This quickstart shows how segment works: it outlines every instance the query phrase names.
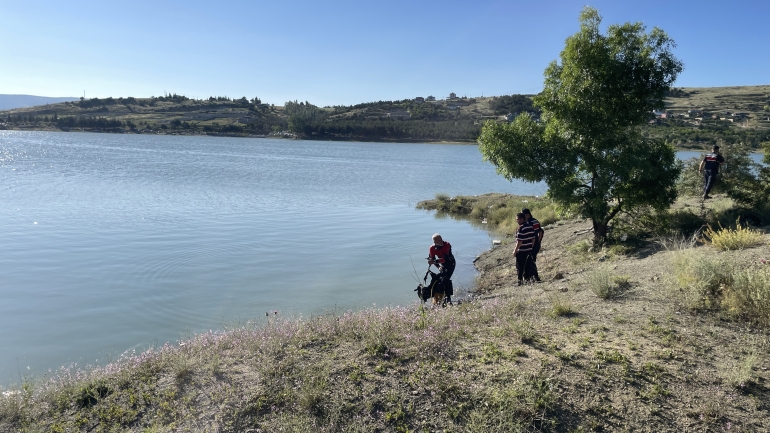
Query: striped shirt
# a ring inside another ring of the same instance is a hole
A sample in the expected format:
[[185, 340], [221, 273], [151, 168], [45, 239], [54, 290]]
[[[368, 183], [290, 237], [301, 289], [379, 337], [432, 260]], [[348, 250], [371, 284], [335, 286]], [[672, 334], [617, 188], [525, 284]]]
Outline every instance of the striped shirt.
[[530, 252], [533, 248], [536, 237], [535, 236], [535, 232], [531, 224], [526, 223], [521, 225], [517, 231], [516, 236], [516, 241], [521, 242], [518, 248], [518, 252]]

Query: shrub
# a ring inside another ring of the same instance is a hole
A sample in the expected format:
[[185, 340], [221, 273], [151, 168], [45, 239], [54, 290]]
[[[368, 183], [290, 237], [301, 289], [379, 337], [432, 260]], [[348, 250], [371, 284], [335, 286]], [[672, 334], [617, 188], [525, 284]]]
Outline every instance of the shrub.
[[570, 245], [566, 247], [569, 252], [573, 254], [583, 254], [588, 253], [592, 246], [590, 240], [585, 239]]
[[741, 226], [737, 221], [734, 229], [720, 227], [720, 229], [715, 231], [709, 226], [704, 233], [705, 235], [717, 249], [725, 251], [732, 250], [744, 249], [764, 244], [764, 234], [745, 226]]
[[686, 306], [694, 310], [705, 309], [720, 310], [730, 315], [749, 321], [770, 325], [770, 267], [763, 263], [743, 265], [728, 260], [711, 258], [691, 250], [685, 250], [675, 255], [674, 266], [677, 283], [685, 296]]
[[590, 290], [600, 298], [605, 300], [620, 297], [623, 293], [630, 285], [628, 276], [620, 276], [614, 275], [606, 269], [600, 269], [588, 274], [587, 280]]
[[578, 312], [574, 309], [571, 301], [567, 299], [562, 299], [558, 297], [552, 297], [551, 300], [551, 309], [548, 314], [554, 317], [568, 317], [573, 315]]
[[712, 308], [719, 297], [721, 288], [732, 284], [732, 276], [726, 263], [719, 260], [706, 258], [704, 254], [697, 254], [691, 250], [685, 250], [674, 256], [675, 277], [679, 287], [683, 289], [688, 301], [687, 306], [693, 309]]
[[[701, 161], [701, 157], [693, 157], [683, 162], [683, 169], [677, 181], [677, 191], [679, 196], [697, 196], [703, 194], [704, 182], [703, 176], [698, 172], [698, 168]], [[719, 191], [718, 187], [719, 183], [717, 183], [715, 192]]]
[[770, 267], [766, 266], [758, 268], [750, 268], [736, 272], [733, 279], [733, 283], [725, 295], [724, 306], [731, 314], [743, 315], [750, 319], [770, 325]]

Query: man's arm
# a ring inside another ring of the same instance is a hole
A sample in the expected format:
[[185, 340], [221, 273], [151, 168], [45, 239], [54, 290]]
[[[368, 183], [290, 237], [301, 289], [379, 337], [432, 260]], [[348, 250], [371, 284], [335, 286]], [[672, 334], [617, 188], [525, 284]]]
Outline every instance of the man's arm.
[[517, 240], [517, 243], [513, 253], [513, 255], [516, 255], [519, 251], [520, 245], [521, 247], [522, 242], [521, 240]]
[[699, 169], [699, 172], [703, 172], [705, 163], [706, 162], [705, 158], [701, 161], [698, 171]]

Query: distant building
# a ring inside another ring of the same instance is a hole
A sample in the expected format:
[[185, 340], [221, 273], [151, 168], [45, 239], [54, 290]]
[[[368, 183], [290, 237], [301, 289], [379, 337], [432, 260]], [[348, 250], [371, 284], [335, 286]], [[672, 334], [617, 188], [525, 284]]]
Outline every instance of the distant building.
[[685, 117], [690, 118], [696, 118], [701, 117], [703, 113], [702, 110], [689, 110], [685, 113]]
[[456, 94], [452, 92], [449, 96], [448, 99], [451, 100], [457, 99], [457, 98]]
[[415, 103], [423, 103], [425, 102], [425, 98], [421, 97], [416, 97], [414, 100]]
[[424, 100], [431, 102], [436, 101], [436, 98], [433, 96], [429, 96]]
[[386, 114], [386, 117], [391, 118], [409, 118], [411, 117], [410, 112], [401, 110], [402, 111], [393, 111]]

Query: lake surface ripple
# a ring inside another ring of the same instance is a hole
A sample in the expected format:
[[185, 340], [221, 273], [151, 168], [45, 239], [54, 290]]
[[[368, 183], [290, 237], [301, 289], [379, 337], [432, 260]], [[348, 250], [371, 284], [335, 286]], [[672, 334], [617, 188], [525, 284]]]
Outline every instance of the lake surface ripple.
[[39, 375], [68, 363], [102, 364], [131, 348], [139, 349], [249, 320], [264, 320], [265, 311], [277, 311], [283, 315], [307, 315], [379, 305], [408, 305], [415, 301], [413, 268], [422, 275], [431, 235], [438, 231], [452, 244], [459, 261], [454, 286], [469, 288], [474, 281], [473, 257], [490, 247], [490, 236], [477, 226], [413, 209], [416, 202], [439, 194], [468, 195], [498, 192], [539, 195], [545, 192], [544, 185], [504, 181], [471, 145], [367, 143], [228, 138], [2, 131], [0, 135], [0, 293], [0, 384], [18, 380], [19, 375]]

